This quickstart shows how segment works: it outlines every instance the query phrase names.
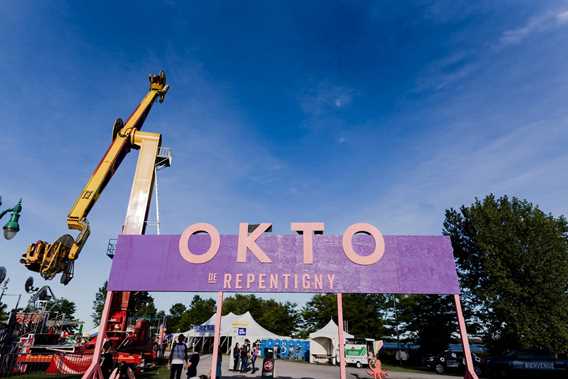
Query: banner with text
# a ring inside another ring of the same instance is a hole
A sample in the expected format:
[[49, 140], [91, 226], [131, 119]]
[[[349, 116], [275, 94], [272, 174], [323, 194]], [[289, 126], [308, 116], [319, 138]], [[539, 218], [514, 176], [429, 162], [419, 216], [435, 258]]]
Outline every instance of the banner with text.
[[184, 237], [177, 235], [123, 235], [119, 236], [109, 282], [109, 289], [115, 291], [251, 292], [362, 293], [451, 294], [459, 293], [458, 280], [450, 240], [443, 236], [387, 236], [381, 237], [382, 250], [378, 251], [377, 240], [369, 235], [352, 235], [346, 245], [345, 236], [313, 235], [309, 241], [309, 252], [303, 235], [261, 235], [251, 244], [242, 248], [238, 235], [221, 235], [216, 239], [204, 234], [195, 234]]

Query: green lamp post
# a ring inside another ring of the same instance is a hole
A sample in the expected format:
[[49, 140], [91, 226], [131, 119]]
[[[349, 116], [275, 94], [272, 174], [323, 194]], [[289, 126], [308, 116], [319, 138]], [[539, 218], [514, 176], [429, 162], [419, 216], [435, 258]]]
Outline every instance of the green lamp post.
[[[7, 240], [11, 240], [17, 234], [20, 229], [18, 223], [22, 209], [22, 199], [20, 199], [18, 203], [13, 208], [7, 209], [1, 212], [0, 213], [0, 219], [7, 214], [11, 213], [9, 221], [4, 225], [3, 230], [4, 236]], [[0, 206], [2, 203], [0, 197]]]

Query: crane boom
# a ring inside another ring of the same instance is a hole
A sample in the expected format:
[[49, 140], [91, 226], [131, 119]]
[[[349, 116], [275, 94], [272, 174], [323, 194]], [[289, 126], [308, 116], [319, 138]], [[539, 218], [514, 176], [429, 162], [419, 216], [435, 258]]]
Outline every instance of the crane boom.
[[20, 261], [31, 271], [39, 272], [44, 279], [51, 279], [62, 272], [61, 283], [66, 284], [73, 278], [73, 265], [91, 232], [86, 217], [124, 158], [132, 148], [136, 148], [134, 141], [136, 131], [140, 130], [155, 100], [163, 101], [169, 87], [166, 83], [165, 75], [163, 71], [158, 75], [149, 75], [150, 87], [147, 93], [125, 123], [120, 119], [116, 120], [113, 129], [113, 140], [103, 157], [91, 175], [87, 183], [68, 214], [67, 223], [69, 229], [79, 231], [78, 237], [74, 238], [69, 234], [65, 234], [51, 244], [44, 241], [37, 241], [29, 246]]

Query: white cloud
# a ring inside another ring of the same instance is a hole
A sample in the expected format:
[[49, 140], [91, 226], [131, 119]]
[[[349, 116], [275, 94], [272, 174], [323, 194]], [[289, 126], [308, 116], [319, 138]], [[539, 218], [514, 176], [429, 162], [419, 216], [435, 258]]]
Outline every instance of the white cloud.
[[424, 69], [424, 72], [420, 75], [416, 81], [415, 91], [419, 92], [431, 90], [432, 91], [440, 91], [452, 87], [473, 74], [478, 67], [478, 64], [471, 53], [466, 51], [457, 51], [432, 63]]
[[556, 15], [556, 19], [558, 23], [563, 24], [568, 22], [568, 10], [564, 10], [566, 11], [561, 12]]
[[568, 197], [568, 190], [565, 185], [568, 179], [565, 168], [568, 164], [568, 155], [560, 146], [568, 137], [568, 117], [539, 122], [513, 129], [497, 138], [483, 142], [460, 131], [446, 132], [442, 135], [432, 136], [428, 144], [441, 147], [431, 158], [420, 163], [412, 171], [405, 171], [402, 177], [394, 179], [395, 185], [377, 200], [377, 204], [366, 211], [363, 218], [374, 221], [390, 234], [395, 233], [440, 234], [445, 209], [471, 203], [476, 196], [481, 198], [490, 193], [511, 195], [529, 199], [555, 215], [565, 214], [568, 208], [559, 200]]
[[502, 33], [500, 40], [500, 45], [503, 46], [519, 44], [531, 35], [552, 28], [559, 26], [568, 22], [568, 12], [567, 8], [562, 10], [548, 11], [542, 14], [529, 18], [526, 23], [519, 27], [507, 30]]

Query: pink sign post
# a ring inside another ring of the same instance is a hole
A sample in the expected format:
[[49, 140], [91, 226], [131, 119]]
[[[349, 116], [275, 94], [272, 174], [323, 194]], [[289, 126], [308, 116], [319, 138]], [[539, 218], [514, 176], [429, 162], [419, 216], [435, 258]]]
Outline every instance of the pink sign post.
[[346, 379], [346, 366], [344, 348], [345, 343], [344, 330], [343, 313], [343, 309], [342, 294], [338, 292], [337, 297], [338, 323], [338, 333], [339, 347], [340, 369], [340, 379]]
[[213, 355], [211, 361], [211, 376], [210, 374], [211, 379], [216, 379], [216, 370], [218, 363], [220, 340], [220, 335], [222, 315], [223, 297], [223, 292], [218, 292], [217, 295], [215, 323], [214, 341], [213, 348]]
[[346, 379], [342, 293], [444, 294], [454, 296], [467, 370], [465, 378], [476, 379], [460, 301], [458, 279], [450, 239], [444, 236], [385, 236], [373, 225], [362, 223], [350, 225], [341, 236], [323, 235], [325, 223], [291, 223], [291, 230], [300, 233], [278, 236], [267, 234], [271, 228], [271, 223], [260, 224], [250, 230], [248, 223], [239, 224], [239, 235], [221, 235], [213, 225], [202, 223], [191, 225], [181, 235], [119, 235], [108, 286], [110, 291], [165, 291], [188, 292], [217, 292], [217, 306], [214, 347], [212, 360], [211, 377], [216, 379], [216, 365], [219, 349], [223, 292], [268, 293], [337, 293], [340, 375], [340, 379]]

